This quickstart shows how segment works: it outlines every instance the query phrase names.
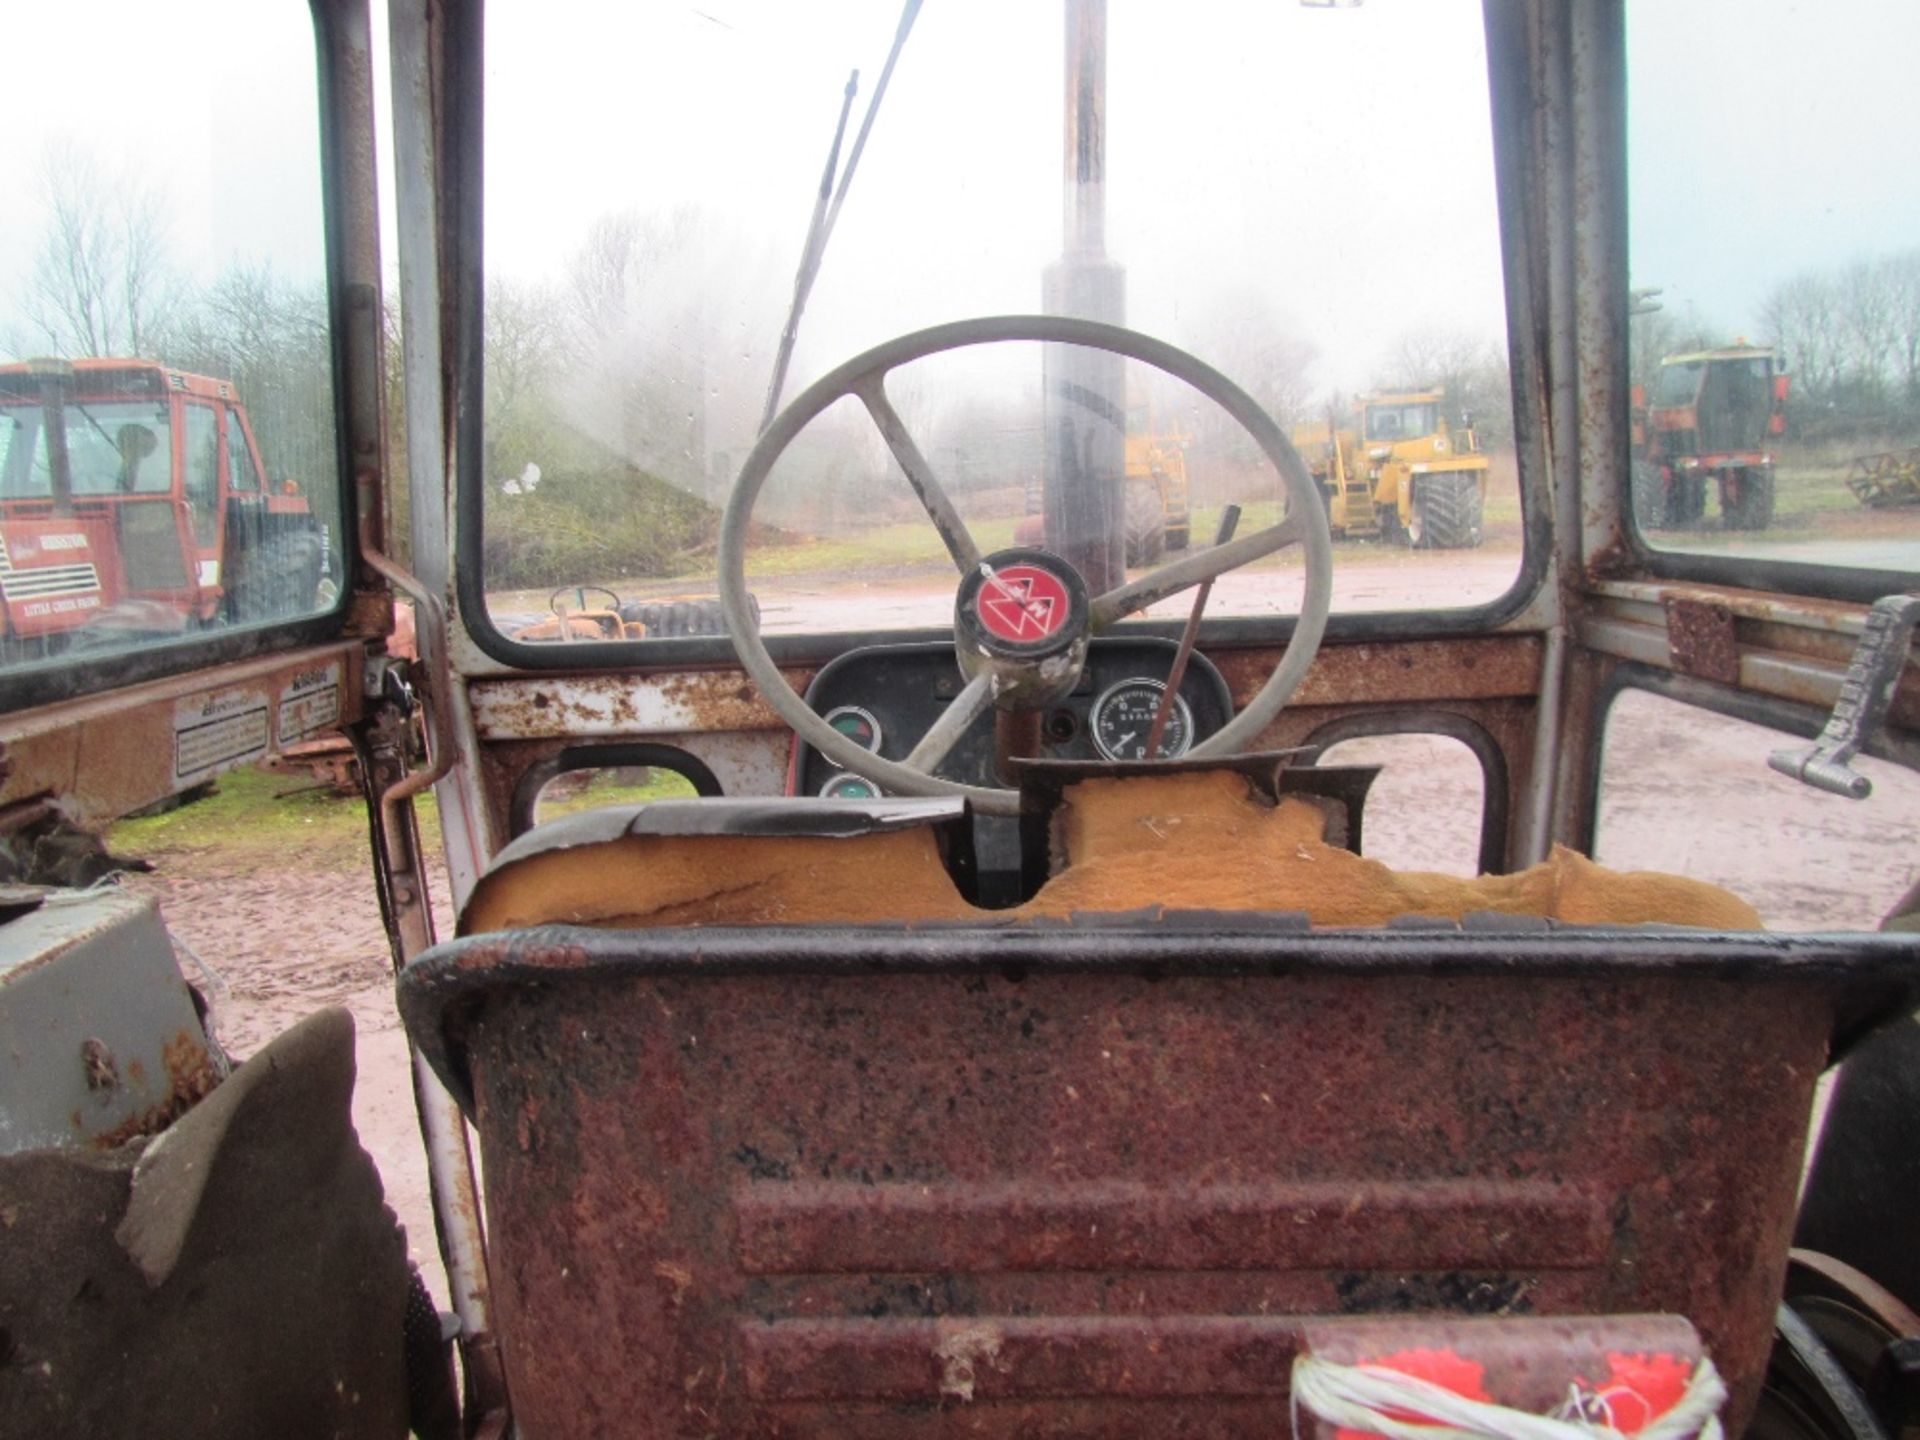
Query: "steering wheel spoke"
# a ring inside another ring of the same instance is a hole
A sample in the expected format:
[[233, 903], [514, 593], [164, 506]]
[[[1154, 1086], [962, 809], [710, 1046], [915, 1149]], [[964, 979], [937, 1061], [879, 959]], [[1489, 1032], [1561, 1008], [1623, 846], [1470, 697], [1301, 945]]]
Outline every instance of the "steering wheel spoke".
[[930, 775], [980, 715], [988, 709], [992, 701], [991, 676], [983, 671], [968, 683], [929, 729], [903, 762], [908, 768]]
[[1091, 621], [1094, 634], [1102, 633], [1121, 620], [1175, 594], [1303, 541], [1307, 529], [1298, 519], [1290, 517], [1272, 526], [1212, 548], [1196, 551], [1103, 594], [1092, 602]]
[[870, 375], [853, 387], [921, 501], [959, 571], [964, 574], [977, 568], [982, 556], [961, 516], [939, 482], [884, 391], [884, 373]]

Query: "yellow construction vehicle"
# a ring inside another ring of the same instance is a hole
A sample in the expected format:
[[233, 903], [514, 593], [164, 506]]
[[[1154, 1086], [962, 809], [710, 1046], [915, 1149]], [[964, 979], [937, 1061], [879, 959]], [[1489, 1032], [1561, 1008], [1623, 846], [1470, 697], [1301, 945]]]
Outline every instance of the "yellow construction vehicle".
[[1292, 439], [1319, 486], [1335, 536], [1403, 539], [1414, 548], [1476, 548], [1483, 539], [1483, 514], [1490, 463], [1467, 416], [1455, 430], [1444, 415], [1441, 391], [1392, 391], [1365, 395], [1354, 404], [1355, 426], [1336, 428], [1331, 414], [1325, 423], [1296, 427]]
[[1156, 430], [1150, 406], [1144, 403], [1131, 404], [1125, 448], [1126, 526], [1127, 563], [1131, 566], [1153, 564], [1166, 552], [1186, 549], [1190, 538], [1190, 496], [1185, 454], [1186, 436]]
[[[1157, 429], [1151, 404], [1137, 397], [1128, 405], [1123, 488], [1126, 563], [1130, 568], [1156, 564], [1166, 552], [1187, 549], [1190, 539], [1190, 490], [1185, 451], [1189, 436]], [[1037, 472], [1030, 478], [1025, 499], [1025, 516], [1016, 526], [1015, 541], [1023, 546], [1044, 544], [1044, 529], [1041, 517], [1041, 477]]]

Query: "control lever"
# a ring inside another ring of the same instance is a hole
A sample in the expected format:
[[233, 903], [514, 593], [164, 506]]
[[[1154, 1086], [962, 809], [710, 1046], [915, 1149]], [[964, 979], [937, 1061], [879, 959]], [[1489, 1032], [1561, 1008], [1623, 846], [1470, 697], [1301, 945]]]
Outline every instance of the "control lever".
[[1883, 724], [1905, 666], [1911, 637], [1920, 616], [1920, 595], [1897, 595], [1882, 598], [1871, 607], [1830, 718], [1814, 744], [1803, 750], [1786, 749], [1773, 752], [1767, 761], [1772, 769], [1829, 793], [1860, 801], [1872, 793], [1872, 781], [1850, 768], [1849, 761]]

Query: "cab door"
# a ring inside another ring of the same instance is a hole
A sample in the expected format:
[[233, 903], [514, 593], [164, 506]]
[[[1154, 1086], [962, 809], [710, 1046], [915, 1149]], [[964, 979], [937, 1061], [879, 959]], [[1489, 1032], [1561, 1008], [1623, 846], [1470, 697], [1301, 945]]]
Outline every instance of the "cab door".
[[[285, 0], [269, 5], [233, 4], [219, 26], [235, 57], [206, 105], [173, 108], [164, 125], [153, 124], [153, 76], [204, 70], [204, 31], [143, 22], [137, 44], [100, 45], [100, 17], [50, 8], [41, 16], [55, 51], [90, 54], [89, 103], [75, 109], [56, 70], [22, 70], [9, 94], [23, 170], [0, 228], [3, 363], [55, 357], [82, 374], [108, 374], [111, 360], [141, 360], [172, 394], [178, 537], [167, 538], [185, 567], [178, 599], [126, 594], [59, 631], [0, 649], [0, 821], [44, 801], [78, 824], [99, 823], [360, 717], [368, 657], [391, 626], [384, 582], [347, 555], [351, 536], [382, 533], [381, 299], [375, 192], [372, 40], [368, 7], [359, 0]], [[289, 614], [244, 621], [221, 604], [227, 495], [243, 487], [260, 496], [260, 462], [272, 473], [296, 476], [330, 549], [324, 573], [347, 576]], [[126, 540], [109, 513], [118, 496], [74, 496], [78, 519], [98, 509], [102, 572], [121, 564]], [[68, 406], [66, 432], [109, 444], [117, 395]], [[261, 461], [219, 398], [224, 385], [254, 408]], [[46, 426], [18, 425], [6, 433], [45, 444]], [[8, 406], [36, 403], [9, 390]]]
[[[1560, 289], [1556, 341], [1574, 382], [1560, 398], [1561, 457], [1580, 482], [1563, 493], [1557, 558], [1569, 577], [1565, 670], [1542, 702], [1563, 706], [1562, 757], [1552, 798], [1556, 836], [1615, 866], [1686, 870], [1746, 894], [1772, 930], [1912, 929], [1920, 888], [1920, 673], [1911, 656], [1920, 564], [1920, 189], [1878, 159], [1910, 127], [1900, 63], [1920, 42], [1920, 17], [1907, 6], [1852, 0], [1808, 10], [1782, 0], [1737, 8], [1624, 0], [1564, 17], [1565, 89], [1556, 105], [1571, 159], [1560, 168], [1575, 270], [1597, 283]], [[1787, 1302], [1832, 1348], [1863, 1392], [1887, 1342], [1910, 1339], [1920, 1298], [1920, 1237], [1910, 1199], [1920, 1175], [1920, 1028], [1904, 1021], [1857, 1046], [1829, 1082], [1796, 1240], [1831, 1259], [1802, 1259], [1789, 1279]], [[1631, 393], [1656, 395], [1662, 373], [1755, 361], [1769, 360], [1760, 444], [1656, 453], [1659, 436], [1629, 423]], [[1650, 480], [1686, 481], [1689, 504], [1645, 503]], [[1702, 86], [1706, 74], [1740, 77], [1737, 87]]]

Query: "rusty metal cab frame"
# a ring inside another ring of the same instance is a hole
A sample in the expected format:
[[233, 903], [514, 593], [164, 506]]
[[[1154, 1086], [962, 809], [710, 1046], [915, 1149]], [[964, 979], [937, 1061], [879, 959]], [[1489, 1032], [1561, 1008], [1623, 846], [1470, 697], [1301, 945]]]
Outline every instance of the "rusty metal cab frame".
[[[434, 786], [454, 896], [464, 898], [514, 832], [517, 796], [542, 769], [671, 745], [732, 796], [779, 793], [785, 732], [723, 647], [699, 638], [535, 648], [491, 628], [472, 550], [481, 503], [481, 15], [476, 7], [391, 4], [411, 568], [385, 553], [387, 451], [370, 37], [364, 6], [320, 4], [342, 451], [354, 460], [358, 555], [341, 614], [216, 645], [211, 670], [133, 657], [113, 681], [79, 669], [0, 721], [0, 805], [30, 804], [63, 787], [75, 819], [115, 815], [169, 791], [165, 746], [146, 743], [178, 705], [238, 682], [282, 691], [301, 670], [335, 662], [375, 821], [376, 868], [410, 1031], [435, 1073], [415, 1075], [474, 1431], [538, 1433], [1230, 1434], [1286, 1423], [1287, 1365], [1321, 1317], [1607, 1318], [1656, 1309], [1691, 1320], [1733, 1384], [1735, 1425], [1752, 1411], [1783, 1281], [1811, 1086], [1834, 1053], [1910, 1000], [1912, 938], [1682, 935], [1480, 925], [1324, 934], [1269, 916], [1112, 917], [1086, 926], [613, 932], [543, 929], [436, 946], [413, 800]], [[1526, 550], [1516, 587], [1493, 604], [1431, 616], [1336, 616], [1304, 690], [1261, 739], [1276, 748], [1407, 719], [1473, 736], [1505, 781], [1487, 851], [1510, 867], [1593, 837], [1600, 728], [1610, 698], [1628, 685], [1812, 734], [1839, 697], [1865, 606], [1911, 576], [1677, 555], [1646, 546], [1630, 517], [1623, 3], [1485, 0], [1486, 29]], [[1224, 620], [1201, 640], [1238, 705], [1269, 671], [1286, 628]], [[1870, 752], [1920, 769], [1920, 679], [1906, 671]], [[414, 605], [421, 653], [409, 684], [383, 651], [395, 591]], [[862, 635], [773, 647], [797, 688]], [[406, 715], [416, 698], [427, 712], [425, 763], [411, 751]], [[467, 1123], [484, 1150], [485, 1223]]]

